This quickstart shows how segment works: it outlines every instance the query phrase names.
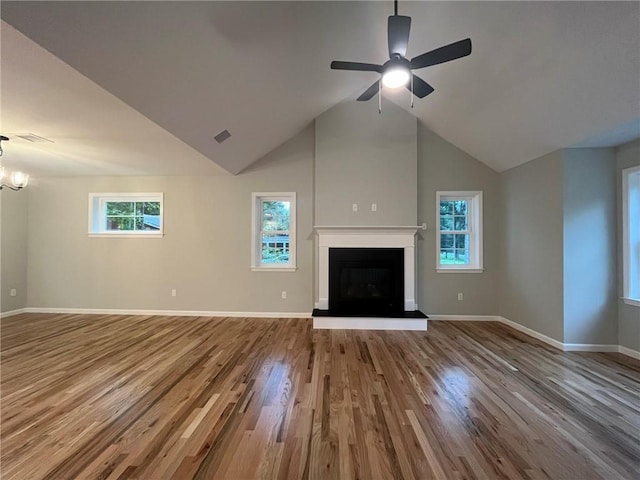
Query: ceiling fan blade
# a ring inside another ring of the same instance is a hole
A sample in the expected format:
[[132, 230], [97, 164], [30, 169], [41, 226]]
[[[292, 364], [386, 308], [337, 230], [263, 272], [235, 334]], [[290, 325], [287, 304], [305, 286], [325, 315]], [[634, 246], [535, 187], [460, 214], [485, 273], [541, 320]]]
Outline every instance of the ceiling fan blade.
[[463, 40], [447, 45], [415, 57], [411, 59], [411, 69], [418, 69], [450, 61], [469, 55], [472, 49], [471, 40], [468, 38]]
[[341, 70], [358, 71], [371, 71], [381, 73], [381, 65], [372, 64], [368, 63], [350, 62], [340, 61], [331, 61], [331, 69]]
[[[434, 91], [434, 88], [426, 82], [417, 76], [412, 74], [413, 80], [413, 92], [417, 97], [422, 99]], [[406, 87], [407, 89], [411, 90], [411, 85], [409, 82]]]
[[388, 43], [389, 55], [391, 58], [394, 54], [398, 54], [403, 57], [405, 56], [408, 44], [410, 31], [411, 17], [405, 16], [394, 15], [388, 17]]
[[375, 94], [379, 92], [379, 80], [373, 84], [363, 93], [357, 98], [357, 101], [366, 101], [371, 99]]

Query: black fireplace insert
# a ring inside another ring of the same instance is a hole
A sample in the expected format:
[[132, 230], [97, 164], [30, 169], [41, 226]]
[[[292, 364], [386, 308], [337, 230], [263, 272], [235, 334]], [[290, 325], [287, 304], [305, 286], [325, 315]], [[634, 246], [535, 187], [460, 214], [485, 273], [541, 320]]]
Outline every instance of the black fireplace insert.
[[329, 248], [329, 310], [332, 314], [339, 315], [396, 316], [401, 314], [404, 310], [404, 250], [400, 248]]

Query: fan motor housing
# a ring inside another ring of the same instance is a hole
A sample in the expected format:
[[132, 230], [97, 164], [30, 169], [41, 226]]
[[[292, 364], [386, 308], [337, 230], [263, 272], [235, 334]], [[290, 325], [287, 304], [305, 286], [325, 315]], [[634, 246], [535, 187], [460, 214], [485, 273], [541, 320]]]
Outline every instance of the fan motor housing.
[[399, 55], [395, 54], [391, 59], [384, 63], [382, 67], [381, 72], [383, 74], [392, 69], [404, 69], [410, 72], [411, 70], [411, 62], [407, 59]]

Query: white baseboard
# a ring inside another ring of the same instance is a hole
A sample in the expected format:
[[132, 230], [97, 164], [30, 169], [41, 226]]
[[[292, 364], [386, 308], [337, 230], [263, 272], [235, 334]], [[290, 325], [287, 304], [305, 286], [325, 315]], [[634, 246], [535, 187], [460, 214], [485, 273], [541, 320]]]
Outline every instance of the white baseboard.
[[612, 352], [619, 353], [619, 345], [603, 344], [580, 344], [566, 343], [562, 345], [564, 351], [575, 352]]
[[427, 331], [427, 324], [428, 320], [425, 318], [390, 318], [368, 317], [313, 317], [313, 329], [320, 329], [363, 330], [402, 330]]
[[462, 321], [494, 321], [499, 322], [537, 339], [562, 351], [571, 352], [609, 352], [620, 353], [633, 358], [640, 359], [640, 352], [620, 345], [602, 344], [586, 344], [564, 343], [524, 326], [500, 316], [482, 315], [433, 315], [429, 314], [429, 320]]
[[23, 313], [93, 314], [112, 315], [142, 315], [165, 316], [187, 316], [210, 317], [238, 317], [261, 318], [311, 318], [310, 312], [241, 312], [219, 311], [203, 311], [181, 310], [153, 310], [131, 309], [97, 309], [75, 308], [66, 308], [32, 307], [24, 309]]
[[618, 345], [618, 352], [624, 355], [640, 360], [640, 351], [637, 351], [621, 345]]
[[22, 309], [11, 310], [13, 311], [1, 312], [0, 314], [0, 318], [5, 318], [24, 313], [25, 313], [29, 312], [27, 308], [20, 308]]
[[524, 326], [500, 316], [496, 317], [496, 321], [500, 322], [528, 335], [533, 337], [558, 349], [564, 351], [564, 344], [557, 340]]
[[558, 341], [552, 338], [535, 331], [503, 317], [497, 317], [499, 322], [509, 326], [517, 330], [527, 334], [552, 346], [560, 350], [567, 352], [589, 352], [620, 353], [633, 358], [640, 359], [640, 352], [619, 345], [605, 344], [586, 344], [564, 343]]
[[443, 315], [427, 314], [429, 320], [434, 320], [457, 321], [498, 321], [500, 317], [489, 315]]
[[560, 350], [564, 350], [564, 344], [552, 338], [512, 321], [500, 316], [484, 315], [428, 315], [429, 320], [463, 321], [489, 321], [502, 323], [512, 328], [546, 343]]

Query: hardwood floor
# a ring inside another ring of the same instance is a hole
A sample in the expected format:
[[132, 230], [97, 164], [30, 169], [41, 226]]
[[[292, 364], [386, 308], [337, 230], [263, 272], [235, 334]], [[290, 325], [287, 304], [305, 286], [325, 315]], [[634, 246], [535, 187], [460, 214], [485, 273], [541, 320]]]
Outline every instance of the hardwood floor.
[[639, 479], [640, 466], [640, 362], [617, 354], [562, 353], [500, 324], [480, 322], [430, 322], [429, 332], [312, 331], [310, 319], [226, 319], [137, 316], [38, 315], [28, 314], [3, 319], [1, 327], [1, 457], [2, 479], [277, 479], [570, 479]]

